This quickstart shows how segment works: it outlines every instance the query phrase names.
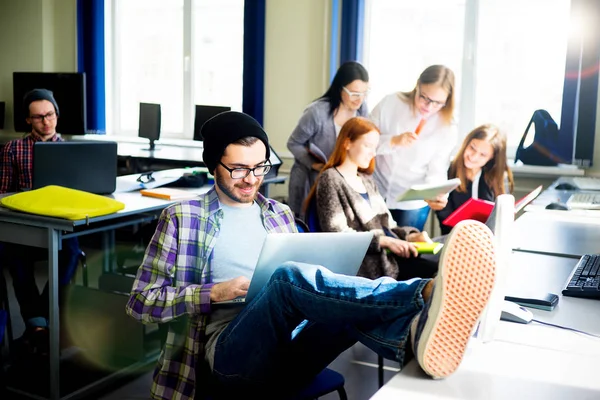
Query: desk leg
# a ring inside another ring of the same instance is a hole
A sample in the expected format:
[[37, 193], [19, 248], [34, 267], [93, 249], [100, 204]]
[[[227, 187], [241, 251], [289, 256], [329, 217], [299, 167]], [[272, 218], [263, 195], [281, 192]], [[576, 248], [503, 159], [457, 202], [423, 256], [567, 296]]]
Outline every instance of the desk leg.
[[110, 230], [102, 232], [102, 242], [103, 254], [103, 272], [105, 273], [114, 272], [116, 268], [116, 237], [115, 230]]
[[60, 331], [59, 320], [59, 304], [58, 299], [59, 295], [58, 266], [59, 232], [54, 229], [48, 229], [48, 271], [49, 293], [49, 372], [50, 386], [49, 400], [60, 400], [59, 373], [59, 355], [60, 351], [59, 336]]

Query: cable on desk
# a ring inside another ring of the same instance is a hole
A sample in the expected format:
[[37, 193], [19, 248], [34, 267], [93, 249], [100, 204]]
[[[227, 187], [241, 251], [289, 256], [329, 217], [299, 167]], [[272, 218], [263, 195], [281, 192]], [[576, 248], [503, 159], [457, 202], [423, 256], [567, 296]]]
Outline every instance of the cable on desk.
[[531, 320], [540, 324], [541, 324], [558, 328], [567, 330], [597, 338], [600, 338], [600, 335], [597, 335], [576, 329], [550, 323], [534, 319]]

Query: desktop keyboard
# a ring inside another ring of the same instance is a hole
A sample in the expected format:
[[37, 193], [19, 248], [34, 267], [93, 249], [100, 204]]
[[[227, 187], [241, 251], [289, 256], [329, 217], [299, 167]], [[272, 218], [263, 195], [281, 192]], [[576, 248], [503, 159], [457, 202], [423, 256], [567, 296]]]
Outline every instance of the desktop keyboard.
[[587, 190], [600, 191], [600, 179], [598, 178], [586, 177], [575, 177], [573, 178], [572, 178], [574, 185], [581, 190]]
[[591, 210], [600, 209], [600, 193], [574, 193], [568, 198], [566, 205], [571, 209], [580, 209]]
[[600, 254], [587, 254], [582, 256], [570, 275], [565, 288], [561, 293], [565, 296], [591, 298], [600, 299], [600, 270]]

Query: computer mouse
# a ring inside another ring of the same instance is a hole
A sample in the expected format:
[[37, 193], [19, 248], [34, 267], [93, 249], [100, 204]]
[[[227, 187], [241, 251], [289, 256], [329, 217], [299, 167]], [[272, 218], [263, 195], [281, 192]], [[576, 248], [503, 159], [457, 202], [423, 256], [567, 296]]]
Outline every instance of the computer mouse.
[[568, 206], [566, 204], [557, 202], [552, 202], [547, 205], [546, 205], [545, 209], [554, 210], [569, 210]]
[[506, 321], [514, 322], [518, 323], [527, 324], [532, 321], [533, 317], [532, 312], [516, 303], [509, 301], [504, 300], [500, 319]]
[[554, 188], [557, 190], [563, 190], [572, 191], [579, 190], [579, 188], [569, 183], [564, 182], [559, 184]]

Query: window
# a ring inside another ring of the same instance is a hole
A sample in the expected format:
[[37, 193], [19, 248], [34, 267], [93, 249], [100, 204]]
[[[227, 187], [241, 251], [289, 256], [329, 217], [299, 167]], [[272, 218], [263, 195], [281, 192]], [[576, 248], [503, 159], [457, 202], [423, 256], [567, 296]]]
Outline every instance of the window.
[[142, 2], [134, 0], [112, 0], [112, 18], [107, 18], [111, 39], [112, 50], [107, 67], [111, 72], [112, 80], [108, 80], [107, 117], [111, 132], [120, 135], [137, 136], [140, 102], [161, 104], [162, 122], [161, 137], [184, 138], [191, 139], [193, 135], [194, 104], [230, 106], [233, 110], [242, 110], [244, 0], [147, 0]]
[[457, 80], [457, 105], [456, 116], [459, 122], [459, 131], [462, 136], [481, 123], [493, 123], [499, 126], [508, 134], [509, 156], [513, 156], [517, 145], [535, 109], [546, 109], [559, 125], [560, 123], [568, 35], [570, 0], [530, 0], [525, 2], [516, 0], [431, 0], [420, 2], [409, 0], [365, 0], [365, 63], [370, 75], [373, 95], [369, 99], [369, 107], [373, 108], [383, 96], [394, 91], [407, 91], [412, 89], [421, 71], [431, 64], [444, 64], [454, 70]]
[[435, 64], [444, 64], [453, 70], [457, 76], [462, 62], [465, 0], [430, 0], [422, 3], [410, 0], [367, 0], [365, 4], [365, 36], [363, 54], [365, 66], [369, 73], [371, 91], [367, 100], [370, 110], [386, 95], [398, 91], [409, 91], [413, 89], [419, 75], [427, 66]]

